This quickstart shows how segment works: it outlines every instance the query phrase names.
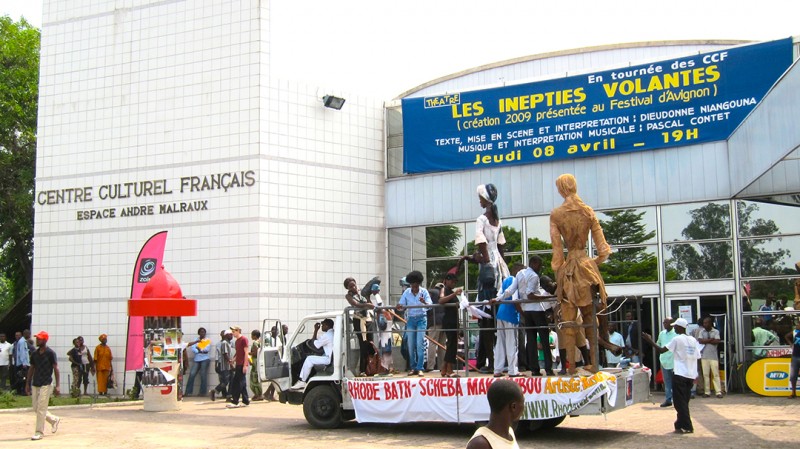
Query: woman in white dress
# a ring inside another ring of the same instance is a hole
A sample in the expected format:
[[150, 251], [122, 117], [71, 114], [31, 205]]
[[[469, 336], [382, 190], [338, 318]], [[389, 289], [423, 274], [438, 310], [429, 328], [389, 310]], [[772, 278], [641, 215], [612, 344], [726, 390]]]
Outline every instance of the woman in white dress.
[[[476, 230], [475, 243], [477, 250], [473, 255], [462, 257], [467, 261], [479, 264], [478, 295], [478, 300], [485, 301], [495, 298], [502, 284], [503, 279], [510, 276], [510, 271], [503, 257], [503, 250], [506, 242], [502, 230], [502, 225], [496, 204], [497, 196], [497, 188], [492, 184], [478, 185], [477, 191], [480, 204], [484, 211], [476, 220]], [[488, 367], [492, 367], [494, 360], [493, 354], [494, 340], [494, 318], [485, 318], [480, 321], [481, 332], [478, 353], [478, 368], [485, 367], [484, 360], [489, 359]]]

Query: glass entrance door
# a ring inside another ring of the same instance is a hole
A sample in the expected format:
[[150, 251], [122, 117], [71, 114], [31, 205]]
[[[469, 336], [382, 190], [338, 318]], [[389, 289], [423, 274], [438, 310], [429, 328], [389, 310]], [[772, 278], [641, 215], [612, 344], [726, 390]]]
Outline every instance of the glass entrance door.
[[668, 297], [668, 308], [670, 315], [673, 319], [682, 318], [686, 319], [691, 324], [695, 324], [700, 314], [700, 296], [694, 296], [692, 297]]

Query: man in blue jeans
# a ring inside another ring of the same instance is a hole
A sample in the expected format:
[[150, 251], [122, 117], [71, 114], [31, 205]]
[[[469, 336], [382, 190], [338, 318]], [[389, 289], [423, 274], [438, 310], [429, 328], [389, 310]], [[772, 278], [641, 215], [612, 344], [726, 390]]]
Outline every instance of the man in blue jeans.
[[201, 382], [199, 396], [205, 396], [208, 392], [207, 380], [208, 374], [208, 370], [210, 363], [209, 351], [211, 347], [211, 343], [210, 339], [206, 338], [206, 329], [202, 327], [198, 329], [198, 339], [187, 346], [192, 350], [194, 357], [185, 391], [184, 396], [192, 396], [195, 379], [199, 371]]
[[[422, 307], [409, 308], [406, 312], [406, 331], [408, 335], [408, 346], [410, 375], [414, 375], [423, 376], [425, 351], [424, 344], [424, 340], [427, 327], [427, 317], [426, 308]], [[428, 305], [432, 305], [432, 300], [427, 290], [420, 286], [423, 281], [423, 276], [421, 272], [414, 270], [406, 276], [406, 281], [411, 285], [403, 293], [396, 308], [399, 311], [403, 311], [405, 307], [411, 306]]]
[[[665, 400], [659, 407], [668, 407], [672, 406], [673, 396], [673, 387], [672, 389], [674, 366], [674, 356], [672, 352], [668, 351], [660, 354], [659, 358], [661, 365], [663, 378], [665, 389]], [[656, 344], [662, 347], [666, 347], [669, 343], [676, 335], [675, 331], [672, 328], [673, 317], [667, 317], [662, 321], [663, 329], [659, 334]]]

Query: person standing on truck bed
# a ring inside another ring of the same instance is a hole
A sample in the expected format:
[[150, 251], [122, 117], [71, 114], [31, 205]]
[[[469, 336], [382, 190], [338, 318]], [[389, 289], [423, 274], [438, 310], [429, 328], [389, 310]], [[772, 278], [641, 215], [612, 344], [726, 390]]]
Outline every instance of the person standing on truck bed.
[[[459, 308], [450, 306], [452, 307], [444, 307], [444, 314], [442, 324], [446, 338], [446, 347], [444, 359], [444, 365], [441, 369], [441, 377], [460, 377], [453, 371], [457, 360], [458, 338], [458, 314]], [[449, 304], [458, 305], [458, 297], [462, 292], [461, 288], [454, 288], [457, 278], [456, 273], [447, 273], [444, 279], [444, 287], [440, 293], [439, 304], [442, 305]]]
[[466, 446], [467, 449], [520, 449], [514, 434], [513, 428], [520, 418], [524, 408], [524, 396], [518, 384], [510, 380], [501, 379], [492, 383], [487, 392], [487, 397], [490, 408], [489, 422], [486, 426], [478, 428]]
[[370, 300], [361, 294], [354, 278], [349, 277], [344, 280], [344, 286], [347, 290], [346, 299], [350, 306], [360, 309], [352, 315], [354, 332], [358, 337], [360, 352], [359, 370], [360, 370], [359, 376], [365, 376], [368, 358], [373, 353], [372, 342], [372, 334], [368, 332], [372, 321], [373, 310], [375, 306]]
[[515, 264], [512, 269], [512, 275], [507, 277], [503, 282], [499, 296], [491, 300], [491, 304], [498, 304], [495, 320], [497, 328], [496, 337], [496, 343], [494, 349], [494, 377], [502, 377], [504, 365], [508, 367], [509, 377], [521, 377], [517, 364], [518, 354], [518, 330], [521, 307], [519, 303], [511, 304], [502, 304], [504, 302], [518, 299], [518, 282], [515, 276], [525, 267], [521, 264]]
[[[323, 349], [324, 354], [320, 356], [311, 355], [307, 356], [303, 363], [299, 376], [299, 380], [291, 387], [291, 390], [302, 390], [306, 387], [306, 383], [311, 373], [311, 369], [316, 365], [328, 365], [331, 361], [331, 356], [333, 349], [333, 345], [334, 333], [333, 328], [334, 322], [330, 319], [325, 319], [320, 323], [315, 323], [314, 327], [313, 342], [315, 347]], [[323, 334], [318, 337], [319, 329], [322, 329]]]
[[[409, 357], [410, 375], [414, 375], [423, 376], [425, 350], [424, 345], [424, 340], [427, 327], [427, 316], [425, 308], [411, 308], [406, 311], [406, 330], [409, 335], [409, 343], [408, 347]], [[404, 291], [396, 308], [400, 312], [407, 306], [432, 305], [432, 300], [427, 290], [420, 286], [424, 279], [422, 273], [416, 270], [409, 273], [406, 277], [406, 281], [410, 283], [410, 287]]]

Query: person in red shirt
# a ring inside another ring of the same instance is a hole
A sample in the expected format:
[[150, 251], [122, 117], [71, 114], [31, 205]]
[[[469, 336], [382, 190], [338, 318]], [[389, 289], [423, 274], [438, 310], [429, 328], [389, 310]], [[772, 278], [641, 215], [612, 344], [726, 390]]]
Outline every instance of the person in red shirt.
[[235, 357], [233, 361], [234, 374], [232, 384], [232, 403], [225, 406], [228, 408], [234, 408], [245, 407], [249, 405], [250, 401], [248, 397], [246, 378], [245, 374], [248, 363], [248, 347], [249, 343], [247, 337], [241, 334], [241, 327], [232, 325], [231, 329], [235, 342]]

